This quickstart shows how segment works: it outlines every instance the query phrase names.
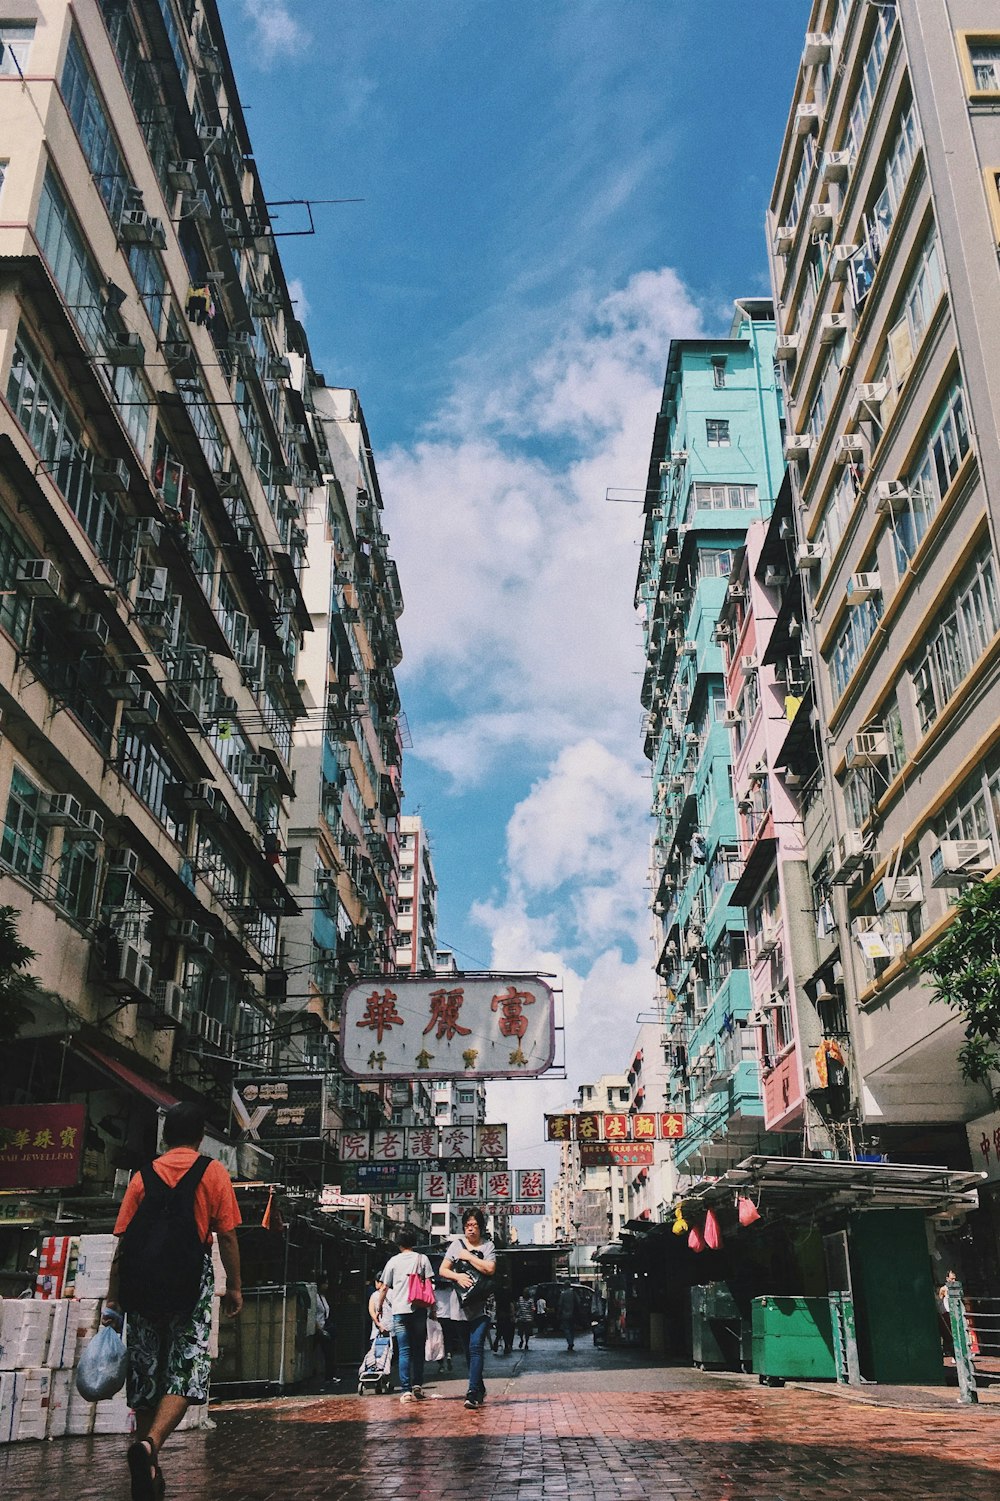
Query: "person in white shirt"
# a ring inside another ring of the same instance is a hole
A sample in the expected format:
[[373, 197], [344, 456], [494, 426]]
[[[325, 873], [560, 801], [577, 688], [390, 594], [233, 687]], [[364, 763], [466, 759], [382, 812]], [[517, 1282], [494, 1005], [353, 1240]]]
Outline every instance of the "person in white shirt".
[[400, 1401], [405, 1403], [424, 1399], [423, 1382], [426, 1338], [427, 1304], [411, 1304], [408, 1294], [409, 1278], [414, 1273], [429, 1280], [433, 1278], [433, 1270], [427, 1257], [414, 1249], [418, 1239], [417, 1231], [404, 1226], [398, 1234], [399, 1253], [389, 1259], [378, 1280], [383, 1284], [378, 1292], [377, 1315], [381, 1320], [382, 1310], [388, 1299], [399, 1360]]
[[[490, 1289], [489, 1280], [496, 1273], [496, 1254], [493, 1242], [485, 1237], [486, 1221], [482, 1210], [475, 1208], [466, 1212], [463, 1223], [464, 1236], [453, 1239], [441, 1264], [439, 1277], [455, 1284], [460, 1291], [458, 1317], [469, 1368], [468, 1391], [464, 1405], [468, 1409], [481, 1408], [486, 1398], [486, 1390], [483, 1381], [484, 1350], [489, 1328], [486, 1304]], [[461, 1291], [467, 1294], [464, 1305], [461, 1301]]]

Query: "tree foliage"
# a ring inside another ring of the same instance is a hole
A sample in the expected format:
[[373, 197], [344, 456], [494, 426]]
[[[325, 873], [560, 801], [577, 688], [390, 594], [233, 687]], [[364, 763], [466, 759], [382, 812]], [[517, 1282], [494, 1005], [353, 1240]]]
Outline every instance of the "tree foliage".
[[23, 1026], [34, 1018], [29, 1002], [40, 993], [41, 987], [36, 979], [25, 971], [37, 956], [35, 951], [20, 941], [17, 924], [20, 914], [17, 908], [4, 904], [0, 909], [0, 1042], [11, 1041]]
[[965, 1041], [958, 1055], [964, 1078], [991, 1087], [990, 1073], [1000, 1073], [1000, 879], [968, 886], [957, 900], [955, 918], [942, 939], [916, 962], [929, 982], [935, 999], [943, 1001], [960, 1013], [965, 1023]]

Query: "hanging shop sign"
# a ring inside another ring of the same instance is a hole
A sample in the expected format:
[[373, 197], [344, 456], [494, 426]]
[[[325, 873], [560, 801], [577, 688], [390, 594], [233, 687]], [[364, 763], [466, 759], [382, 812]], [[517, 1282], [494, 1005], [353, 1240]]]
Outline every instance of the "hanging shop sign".
[[580, 1142], [579, 1147], [581, 1166], [588, 1167], [630, 1166], [636, 1165], [645, 1166], [653, 1164], [653, 1146], [651, 1142], [632, 1143], [599, 1141], [601, 1142]]
[[686, 1116], [679, 1112], [661, 1112], [617, 1113], [584, 1112], [575, 1114], [546, 1115], [545, 1120], [547, 1141], [611, 1142], [669, 1140], [683, 1139], [686, 1132]]
[[375, 1194], [403, 1192], [410, 1193], [417, 1189], [420, 1172], [418, 1164], [363, 1163], [343, 1163], [337, 1168], [341, 1181], [341, 1189], [345, 1192]]
[[466, 1126], [377, 1128], [373, 1130], [342, 1130], [332, 1133], [339, 1159], [343, 1162], [405, 1163], [409, 1165], [434, 1164], [451, 1161], [474, 1162], [507, 1159], [507, 1125], [480, 1124]]
[[451, 1200], [460, 1202], [493, 1203], [507, 1211], [516, 1212], [510, 1207], [514, 1201], [545, 1204], [545, 1174], [543, 1169], [499, 1170], [488, 1170], [465, 1169], [458, 1171], [435, 1170], [421, 1171], [416, 1195], [422, 1203], [433, 1203]]
[[516, 1078], [540, 1076], [553, 1064], [555, 1045], [554, 991], [538, 976], [496, 974], [425, 979], [400, 976], [355, 982], [345, 993], [342, 1004], [341, 1057], [344, 1070], [355, 1078], [387, 1080], [393, 1077], [468, 1078]]
[[1000, 1182], [1000, 1110], [968, 1122], [966, 1127], [973, 1167], [985, 1173], [989, 1182]]
[[77, 1185], [79, 1178], [86, 1114], [84, 1104], [49, 1104], [0, 1107], [0, 1189], [64, 1188]]
[[321, 1138], [324, 1114], [324, 1080], [318, 1075], [295, 1076], [249, 1077], [235, 1080], [232, 1097], [235, 1122], [249, 1139], [265, 1142], [285, 1142], [301, 1140], [317, 1140]]

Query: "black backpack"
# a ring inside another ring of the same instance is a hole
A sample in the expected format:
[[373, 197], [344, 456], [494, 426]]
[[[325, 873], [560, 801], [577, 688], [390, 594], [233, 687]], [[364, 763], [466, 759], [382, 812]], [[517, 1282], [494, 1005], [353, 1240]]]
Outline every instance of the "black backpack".
[[145, 1196], [119, 1240], [119, 1300], [124, 1310], [153, 1320], [190, 1315], [197, 1304], [203, 1273], [206, 1248], [199, 1235], [194, 1213], [195, 1193], [212, 1159], [202, 1154], [173, 1188], [167, 1185], [150, 1164], [141, 1170]]

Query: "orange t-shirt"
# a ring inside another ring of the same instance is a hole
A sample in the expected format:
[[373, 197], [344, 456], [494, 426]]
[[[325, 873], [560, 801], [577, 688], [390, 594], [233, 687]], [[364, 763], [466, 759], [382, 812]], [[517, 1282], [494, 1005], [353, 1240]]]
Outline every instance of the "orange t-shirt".
[[[241, 1224], [241, 1216], [229, 1174], [221, 1162], [212, 1159], [195, 1192], [194, 1213], [199, 1236], [207, 1244], [210, 1240], [210, 1232], [226, 1232]], [[166, 1152], [154, 1161], [153, 1168], [165, 1183], [174, 1188], [200, 1155], [191, 1147], [177, 1147]], [[122, 1202], [114, 1228], [114, 1235], [122, 1235], [145, 1196], [141, 1173], [135, 1173], [131, 1179]]]

